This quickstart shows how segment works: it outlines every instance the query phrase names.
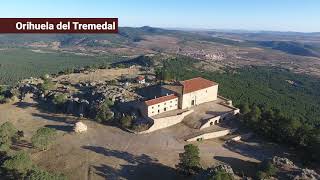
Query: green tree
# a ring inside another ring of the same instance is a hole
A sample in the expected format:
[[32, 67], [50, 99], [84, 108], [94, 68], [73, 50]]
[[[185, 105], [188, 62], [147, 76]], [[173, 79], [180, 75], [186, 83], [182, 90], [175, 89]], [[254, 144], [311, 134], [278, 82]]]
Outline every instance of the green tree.
[[59, 105], [64, 104], [67, 100], [67, 95], [63, 94], [58, 94], [54, 96], [53, 103], [57, 105]]
[[46, 92], [50, 90], [54, 89], [55, 83], [50, 79], [45, 79], [43, 83], [41, 85], [40, 83], [39, 89], [43, 91], [44, 92]]
[[242, 114], [246, 114], [250, 112], [251, 110], [248, 104], [249, 103], [246, 103], [242, 105], [241, 106], [240, 110]]
[[63, 108], [68, 99], [67, 100], [67, 95], [65, 94], [60, 93], [56, 95], [55, 95], [53, 99], [54, 100], [52, 100], [55, 105], [57, 109], [62, 110], [63, 110]]
[[12, 139], [13, 140], [17, 138], [17, 130], [11, 122], [4, 122], [0, 127], [0, 150], [5, 151], [7, 151], [10, 147], [12, 143]]
[[15, 176], [21, 176], [23, 177], [32, 167], [32, 162], [29, 156], [30, 155], [23, 151], [18, 151], [17, 153], [5, 161], [2, 166], [4, 168], [8, 171], [12, 172]]
[[184, 173], [190, 175], [190, 174], [194, 174], [199, 170], [200, 166], [200, 162], [199, 149], [196, 145], [190, 144], [184, 146], [184, 152], [179, 154], [179, 158], [180, 162], [177, 167]]
[[113, 113], [110, 109], [107, 103], [103, 103], [105, 104], [102, 104], [99, 108], [95, 118], [96, 121], [101, 123], [102, 122], [107, 122], [113, 119], [114, 114]]
[[31, 141], [34, 147], [38, 148], [42, 150], [44, 150], [48, 149], [51, 144], [52, 144], [55, 139], [56, 135], [56, 130], [49, 128], [45, 127], [41, 127], [43, 128], [38, 129], [34, 135], [32, 136]]

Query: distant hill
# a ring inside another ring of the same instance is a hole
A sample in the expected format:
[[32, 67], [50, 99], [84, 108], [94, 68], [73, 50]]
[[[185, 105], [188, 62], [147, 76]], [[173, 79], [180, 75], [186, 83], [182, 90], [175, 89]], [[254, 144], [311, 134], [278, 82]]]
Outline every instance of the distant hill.
[[263, 41], [256, 43], [261, 46], [271, 48], [273, 49], [282, 51], [287, 53], [296, 55], [305, 56], [320, 57], [320, 49], [319, 47], [307, 44], [305, 44], [297, 42], [279, 41]]

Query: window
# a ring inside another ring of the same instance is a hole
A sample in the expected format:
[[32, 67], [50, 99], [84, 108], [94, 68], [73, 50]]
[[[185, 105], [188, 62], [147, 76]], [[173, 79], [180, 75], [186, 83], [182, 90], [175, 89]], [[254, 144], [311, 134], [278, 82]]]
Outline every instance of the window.
[[160, 107], [160, 105], [157, 106]]
[[154, 109], [154, 106], [152, 106], [152, 109]]
[[160, 113], [160, 110], [158, 110], [158, 113]]
[[152, 111], [152, 115], [154, 112], [155, 111]]
[[206, 92], [207, 94], [207, 89]]
[[163, 104], [166, 105], [166, 103]]
[[166, 111], [166, 108], [164, 108], [164, 111]]
[[172, 103], [172, 101], [169, 102]]

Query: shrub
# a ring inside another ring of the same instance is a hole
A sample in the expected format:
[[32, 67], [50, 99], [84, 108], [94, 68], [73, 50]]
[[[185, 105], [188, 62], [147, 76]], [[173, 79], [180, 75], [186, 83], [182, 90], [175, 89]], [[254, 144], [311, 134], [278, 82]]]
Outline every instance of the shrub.
[[33, 146], [39, 149], [44, 150], [48, 149], [48, 148], [52, 143], [54, 140], [56, 136], [56, 130], [50, 128], [44, 127], [39, 129], [38, 129], [34, 135], [33, 135], [31, 139]]
[[16, 138], [17, 130], [11, 122], [6, 122], [0, 126], [0, 150], [5, 151], [7, 151], [10, 147], [12, 143], [12, 139], [13, 140]]
[[15, 175], [20, 175], [24, 176], [27, 172], [29, 170], [32, 168], [32, 162], [29, 156], [30, 155], [23, 151], [18, 151], [17, 153], [5, 161], [2, 166], [4, 168], [8, 171], [12, 171]]
[[132, 117], [130, 116], [123, 116], [120, 121], [122, 127], [127, 128], [131, 127], [132, 123]]

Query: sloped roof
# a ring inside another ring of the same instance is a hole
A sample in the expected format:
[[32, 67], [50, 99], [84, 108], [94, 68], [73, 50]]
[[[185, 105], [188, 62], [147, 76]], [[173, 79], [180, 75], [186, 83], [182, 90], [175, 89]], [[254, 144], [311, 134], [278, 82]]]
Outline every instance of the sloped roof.
[[144, 80], [146, 78], [143, 76], [138, 76], [136, 79], [140, 81]]
[[164, 96], [153, 99], [152, 99], [145, 101], [145, 103], [147, 106], [151, 106], [157, 104], [167, 101], [177, 98], [178, 97], [173, 94], [165, 96]]
[[189, 93], [203, 89], [208, 88], [212, 86], [218, 85], [219, 84], [212, 81], [205, 79], [201, 77], [197, 77], [195, 78], [179, 82], [183, 85], [183, 93], [185, 94]]

